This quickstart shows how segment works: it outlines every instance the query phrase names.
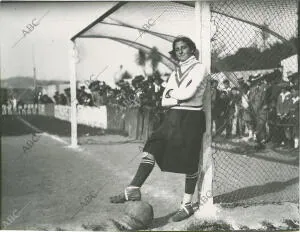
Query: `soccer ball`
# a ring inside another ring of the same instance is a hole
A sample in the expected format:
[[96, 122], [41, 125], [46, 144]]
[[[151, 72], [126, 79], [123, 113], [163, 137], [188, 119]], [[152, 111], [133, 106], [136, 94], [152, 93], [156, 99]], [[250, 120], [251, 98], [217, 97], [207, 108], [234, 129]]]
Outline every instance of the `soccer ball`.
[[151, 225], [154, 215], [152, 206], [148, 203], [143, 201], [137, 201], [133, 202], [128, 202], [125, 211], [124, 215], [121, 220], [117, 221], [114, 221], [114, 224], [118, 227], [120, 227], [126, 230], [135, 230], [146, 229]]

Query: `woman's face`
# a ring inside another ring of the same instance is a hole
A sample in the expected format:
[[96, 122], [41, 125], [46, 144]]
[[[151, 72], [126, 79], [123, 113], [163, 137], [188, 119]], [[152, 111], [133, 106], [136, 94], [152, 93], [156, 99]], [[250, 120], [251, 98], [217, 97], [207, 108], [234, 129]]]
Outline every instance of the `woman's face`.
[[186, 60], [193, 55], [193, 52], [189, 46], [183, 41], [179, 41], [175, 43], [175, 53], [178, 60], [182, 62]]

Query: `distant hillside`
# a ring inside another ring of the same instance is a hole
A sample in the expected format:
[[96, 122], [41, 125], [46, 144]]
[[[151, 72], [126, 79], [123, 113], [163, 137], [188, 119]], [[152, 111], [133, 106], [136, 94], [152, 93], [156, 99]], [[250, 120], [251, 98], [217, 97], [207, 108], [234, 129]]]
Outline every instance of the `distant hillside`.
[[[33, 87], [33, 78], [31, 77], [27, 77], [19, 76], [17, 77], [12, 77], [7, 79], [1, 80], [1, 88], [15, 88], [32, 89]], [[70, 83], [66, 81], [52, 80], [37, 80], [37, 86], [41, 86], [61, 84], [68, 83]]]

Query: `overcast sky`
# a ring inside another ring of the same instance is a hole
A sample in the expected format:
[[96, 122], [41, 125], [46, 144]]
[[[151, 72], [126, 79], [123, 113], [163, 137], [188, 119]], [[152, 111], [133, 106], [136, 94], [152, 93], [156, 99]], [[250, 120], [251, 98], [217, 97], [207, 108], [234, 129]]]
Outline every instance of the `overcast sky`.
[[[37, 69], [37, 78], [45, 80], [69, 80], [69, 69], [68, 42], [70, 38], [97, 18], [113, 6], [116, 2], [75, 2], [34, 3], [2, 3], [0, 8], [1, 56], [1, 79], [17, 76], [33, 76], [33, 56], [35, 61], [35, 65]], [[90, 74], [96, 75], [105, 70], [101, 76], [106, 80], [110, 80], [121, 64], [129, 71], [137, 76], [141, 71], [135, 63], [135, 55], [137, 51], [124, 45], [104, 39], [87, 39], [81, 44], [86, 44], [85, 49], [81, 50], [80, 57], [86, 57], [87, 53], [89, 58], [78, 70], [77, 80], [89, 79]], [[39, 21], [39, 25], [32, 31], [24, 37], [22, 30], [28, 30], [27, 25]], [[280, 18], [273, 20], [278, 27], [287, 28], [282, 24], [287, 16], [283, 14]], [[244, 31], [238, 31], [232, 31], [233, 37], [243, 36]], [[250, 41], [235, 40], [240, 42], [240, 47]], [[169, 24], [174, 26], [174, 30], [178, 28], [179, 22]], [[256, 38], [252, 31], [249, 37], [251, 39]], [[235, 23], [228, 20], [227, 22], [223, 21], [229, 25]], [[180, 13], [180, 8], [177, 7], [177, 13]], [[160, 66], [163, 70], [167, 71], [167, 69]], [[165, 15], [165, 19], [171, 19]], [[242, 28], [237, 25], [234, 28]], [[237, 49], [237, 45], [231, 46]], [[232, 49], [229, 45], [227, 49]], [[142, 25], [143, 22], [137, 22]], [[189, 30], [189, 28], [180, 28]]]
[[[33, 76], [33, 65], [34, 61], [37, 71], [37, 78], [45, 80], [69, 80], [69, 69], [68, 42], [70, 38], [81, 30], [112, 7], [117, 2], [100, 2], [78, 3], [7, 3], [2, 5], [0, 17], [1, 43], [1, 79], [4, 79], [15, 76]], [[96, 75], [105, 69], [104, 75], [109, 83], [114, 74], [118, 71], [121, 63], [125, 69], [136, 75], [141, 73], [141, 69], [135, 64], [135, 57], [137, 50], [115, 42], [105, 39], [85, 39], [90, 48], [89, 57], [94, 62], [86, 63], [84, 72], [78, 70], [78, 79], [88, 79], [92, 74]], [[34, 22], [36, 25], [39, 20], [39, 25], [34, 28], [34, 30], [24, 36], [24, 30], [29, 31], [26, 25]], [[87, 52], [87, 47], [79, 53]], [[117, 55], [112, 55], [117, 51]]]
[[[68, 80], [69, 65], [68, 56], [68, 40], [74, 35], [113, 6], [116, 3], [75, 3], [70, 3], [8, 3], [3, 5], [1, 11], [1, 19], [0, 23], [1, 37], [1, 78], [7, 78], [13, 76], [32, 76], [33, 71], [33, 52], [37, 69], [37, 75], [39, 79], [60, 79]], [[23, 29], [28, 31], [26, 25], [30, 23], [35, 19], [39, 20], [43, 16], [44, 16], [40, 21], [38, 26], [31, 32], [24, 37], [22, 31]], [[14, 45], [21, 37], [23, 37], [15, 47]]]

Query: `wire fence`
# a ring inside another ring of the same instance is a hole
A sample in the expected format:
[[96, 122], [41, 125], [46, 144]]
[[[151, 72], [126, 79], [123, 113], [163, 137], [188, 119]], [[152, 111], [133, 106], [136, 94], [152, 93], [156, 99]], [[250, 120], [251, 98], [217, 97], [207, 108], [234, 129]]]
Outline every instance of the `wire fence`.
[[211, 93], [212, 97], [213, 158], [214, 166], [213, 186], [214, 202], [226, 205], [245, 205], [290, 202], [299, 202], [299, 150], [298, 146], [299, 126], [299, 83], [297, 56], [297, 1], [292, 0], [284, 1], [264, 1], [228, 0], [212, 4], [212, 22], [217, 29], [212, 42], [212, 78], [213, 88]]

